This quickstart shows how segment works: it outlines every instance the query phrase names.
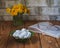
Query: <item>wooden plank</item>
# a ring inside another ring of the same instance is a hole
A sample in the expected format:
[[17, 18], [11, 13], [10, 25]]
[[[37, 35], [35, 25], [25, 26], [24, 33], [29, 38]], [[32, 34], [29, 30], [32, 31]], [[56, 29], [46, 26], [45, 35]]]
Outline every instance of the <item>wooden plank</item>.
[[[19, 48], [24, 48], [25, 44], [19, 41], [18, 43], [17, 41], [18, 47]], [[23, 27], [24, 29], [24, 24], [20, 25], [22, 26], [17, 26], [16, 29], [20, 29], [20, 31]]]
[[[7, 48], [23, 48], [24, 45], [19, 42], [18, 42], [13, 38], [10, 36], [9, 36]], [[15, 26], [11, 25], [11, 31], [18, 29], [20, 29], [24, 26]]]
[[0, 38], [0, 48], [6, 48], [7, 44], [7, 40], [8, 36], [7, 37], [4, 33], [4, 35], [1, 35]]
[[10, 27], [11, 23], [9, 22], [2, 22], [1, 27], [1, 34], [9, 34], [10, 30]]
[[[40, 48], [41, 44], [40, 46], [40, 41], [38, 35], [39, 34], [35, 34], [35, 36], [30, 39], [29, 39], [27, 43], [25, 43], [25, 48]], [[33, 21], [31, 22], [27, 22], [29, 21], [25, 22], [25, 26], [23, 27], [28, 28], [28, 26], [38, 23]]]
[[56, 39], [49, 36], [47, 36], [40, 34], [41, 41], [42, 47], [43, 48], [59, 48], [58, 43], [57, 44]]
[[1, 38], [1, 20], [0, 22], [0, 40]]
[[7, 40], [8, 36], [4, 34], [1, 34], [0, 39], [0, 47], [2, 48], [6, 48], [7, 42]]
[[31, 48], [30, 43], [31, 45], [30, 40], [30, 38], [25, 44], [25, 48]]
[[18, 48], [18, 45], [16, 41], [11, 37], [9, 37], [7, 44], [7, 48]]
[[24, 48], [25, 47], [25, 43], [19, 42], [18, 43], [18, 47], [20, 48]]
[[27, 21], [25, 22], [24, 23], [24, 27], [27, 28], [29, 28], [27, 27], [37, 23], [39, 22], [31, 21]]
[[[16, 47], [20, 48], [24, 48], [25, 47], [23, 46], [28, 47], [28, 46], [29, 45], [25, 46], [27, 44], [21, 43], [19, 43], [15, 41], [15, 40], [10, 37], [9, 36], [8, 44], [7, 48], [18, 48]], [[22, 26], [13, 26], [12, 25], [11, 30], [21, 29], [20, 28], [24, 27], [24, 25]], [[25, 28], [27, 26], [26, 24]], [[10, 42], [11, 40], [12, 42], [13, 43]], [[28, 24], [29, 26], [29, 23]], [[38, 44], [38, 43], [37, 42], [37, 44]], [[36, 44], [35, 43], [35, 45], [36, 45]], [[31, 46], [31, 48], [32, 48], [32, 47]], [[35, 47], [34, 46], [34, 48], [35, 48]]]
[[60, 48], [60, 38], [55, 40], [57, 41], [57, 42], [59, 46], [59, 48]]
[[[15, 29], [20, 29], [24, 27], [26, 27], [27, 29], [27, 27], [36, 23], [38, 22], [32, 22], [34, 21], [30, 22], [24, 22], [26, 23], [22, 26], [16, 26], [10, 25], [13, 23], [11, 22], [2, 22], [0, 25], [0, 48], [56, 48], [60, 48], [60, 39], [56, 39], [48, 36], [43, 35], [39, 34], [41, 35], [36, 34], [35, 37], [34, 37], [28, 40], [30, 41], [27, 41], [29, 42], [23, 43], [18, 42], [11, 37], [10, 36], [8, 37], [10, 31], [17, 30]], [[60, 24], [58, 21], [56, 24]], [[40, 41], [41, 39], [41, 43]], [[42, 43], [42, 47], [41, 46]], [[53, 23], [53, 22], [52, 21], [52, 23]], [[55, 25], [55, 22], [54, 23]], [[40, 37], [40, 38], [39, 39], [39, 37]]]
[[40, 48], [41, 47], [39, 38], [38, 34], [34, 34], [36, 35], [32, 37], [28, 42], [29, 43], [25, 43], [25, 48]]
[[7, 46], [7, 42], [9, 33], [7, 32], [10, 32], [10, 28], [8, 24], [7, 26], [6, 23], [2, 22], [0, 28], [0, 48], [6, 48]]
[[[17, 48], [18, 46], [17, 42], [10, 36], [8, 37], [7, 48]], [[10, 27], [10, 31], [12, 31], [16, 29], [17, 28], [12, 26], [14, 25], [10, 25], [11, 29]]]

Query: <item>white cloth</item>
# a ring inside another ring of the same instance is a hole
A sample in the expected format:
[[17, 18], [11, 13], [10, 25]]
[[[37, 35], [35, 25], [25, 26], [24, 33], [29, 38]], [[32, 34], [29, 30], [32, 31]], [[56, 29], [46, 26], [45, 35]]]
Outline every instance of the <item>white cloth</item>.
[[28, 29], [35, 32], [40, 33], [51, 36], [56, 38], [60, 38], [60, 26], [58, 25], [53, 25], [52, 23], [48, 22], [42, 22], [35, 24], [28, 27]]

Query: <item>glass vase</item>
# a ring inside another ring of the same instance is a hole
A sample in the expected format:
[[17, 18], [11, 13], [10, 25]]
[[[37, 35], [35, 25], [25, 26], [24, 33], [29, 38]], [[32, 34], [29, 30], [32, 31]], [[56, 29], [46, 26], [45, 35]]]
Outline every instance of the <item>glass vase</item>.
[[22, 15], [16, 15], [18, 16], [13, 16], [13, 25], [16, 26], [23, 25], [23, 20]]

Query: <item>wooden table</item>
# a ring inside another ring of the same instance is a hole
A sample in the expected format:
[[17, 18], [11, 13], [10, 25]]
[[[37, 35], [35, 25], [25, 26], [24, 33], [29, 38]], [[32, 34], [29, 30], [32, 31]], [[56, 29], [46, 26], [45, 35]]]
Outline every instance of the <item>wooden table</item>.
[[[30, 25], [37, 23], [36, 21], [28, 21], [23, 23], [25, 24], [21, 26], [14, 26], [13, 27], [12, 22], [1, 22], [0, 25], [0, 48], [60, 48], [60, 39], [58, 39], [48, 36], [40, 34], [37, 34], [37, 33], [34, 35], [35, 36], [30, 39], [25, 43], [21, 43], [16, 41], [16, 40], [9, 36], [10, 31], [12, 31], [16, 29], [20, 29], [24, 27], [26, 28]], [[54, 24], [60, 24], [60, 22], [56, 21], [58, 22], [53, 21], [49, 21], [52, 22]], [[41, 21], [40, 20], [40, 22], [41, 22]]]

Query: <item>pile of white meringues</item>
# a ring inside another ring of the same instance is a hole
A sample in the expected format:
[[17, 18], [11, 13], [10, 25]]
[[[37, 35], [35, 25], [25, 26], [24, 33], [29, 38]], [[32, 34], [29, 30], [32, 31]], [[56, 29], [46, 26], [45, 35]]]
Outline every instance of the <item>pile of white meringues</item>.
[[17, 30], [13, 33], [13, 37], [17, 39], [21, 39], [30, 38], [31, 36], [31, 32], [28, 32], [30, 31], [24, 28], [20, 29], [22, 30]]

